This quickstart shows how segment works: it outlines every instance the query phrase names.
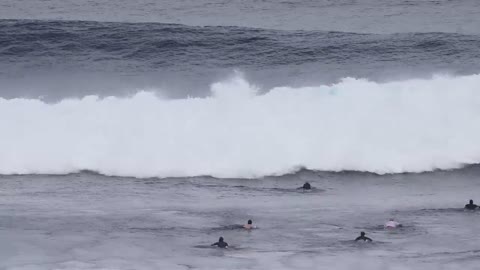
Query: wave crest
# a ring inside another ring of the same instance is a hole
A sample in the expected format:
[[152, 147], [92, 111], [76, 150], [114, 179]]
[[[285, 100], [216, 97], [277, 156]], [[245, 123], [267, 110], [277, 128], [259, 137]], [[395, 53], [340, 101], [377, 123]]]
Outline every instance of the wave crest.
[[95, 96], [65, 100], [55, 104], [29, 99], [0, 99], [0, 174], [60, 174], [88, 170], [108, 175], [146, 177], [176, 177], [206, 175], [218, 177], [255, 177], [284, 174], [302, 168], [326, 171], [364, 171], [378, 173], [424, 172], [439, 169], [450, 169], [480, 162], [480, 90], [480, 75], [457, 77], [439, 76], [426, 80], [419, 79], [384, 83], [378, 83], [362, 79], [346, 78], [337, 84], [298, 88], [284, 87], [275, 88], [262, 95], [257, 94], [258, 90], [238, 74], [229, 79], [212, 85], [211, 97], [174, 100], [163, 99], [151, 92], [141, 91], [129, 98], [110, 97], [102, 99]]

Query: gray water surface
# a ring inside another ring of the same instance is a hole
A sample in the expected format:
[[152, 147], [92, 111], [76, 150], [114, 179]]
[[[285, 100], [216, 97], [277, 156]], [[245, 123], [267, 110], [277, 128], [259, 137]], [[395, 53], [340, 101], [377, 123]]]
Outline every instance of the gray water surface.
[[[327, 266], [336, 269], [475, 269], [480, 260], [480, 237], [478, 233], [479, 212], [463, 211], [462, 206], [471, 198], [478, 198], [479, 183], [476, 178], [476, 168], [461, 171], [385, 176], [350, 173], [329, 174], [304, 171], [293, 175], [260, 179], [217, 179], [205, 177], [169, 179], [141, 179], [109, 177], [87, 173], [59, 176], [1, 176], [0, 181], [1, 194], [0, 199], [0, 268], [5, 269], [322, 269]], [[392, 216], [405, 225], [401, 230], [385, 231], [382, 226]], [[224, 237], [231, 247], [227, 250], [208, 247], [220, 237]], [[363, 230], [373, 239], [374, 243], [356, 243], [352, 240]], [[250, 218], [258, 228], [250, 232], [233, 227], [244, 223]], [[295, 189], [309, 180], [316, 189], [307, 192]]]

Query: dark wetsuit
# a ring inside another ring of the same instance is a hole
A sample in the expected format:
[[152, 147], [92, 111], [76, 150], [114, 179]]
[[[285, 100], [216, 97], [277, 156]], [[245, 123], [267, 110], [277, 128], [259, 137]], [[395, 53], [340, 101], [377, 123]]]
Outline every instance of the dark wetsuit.
[[218, 246], [220, 248], [225, 248], [229, 245], [225, 242], [217, 242], [211, 245], [212, 246]]
[[475, 210], [478, 206], [477, 205], [472, 203], [473, 204], [467, 204], [465, 205], [465, 209], [471, 210]]
[[309, 183], [305, 183], [302, 188], [306, 190], [310, 190], [311, 189], [311, 185]]
[[364, 241], [370, 241], [368, 242], [374, 241], [368, 237], [364, 236], [360, 236], [356, 238], [355, 241], [363, 240]]

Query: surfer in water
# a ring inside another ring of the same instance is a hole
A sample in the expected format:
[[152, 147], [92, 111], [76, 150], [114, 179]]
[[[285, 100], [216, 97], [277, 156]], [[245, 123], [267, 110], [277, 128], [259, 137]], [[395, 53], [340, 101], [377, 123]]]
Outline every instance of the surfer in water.
[[355, 239], [355, 241], [363, 240], [364, 241], [372, 242], [373, 240], [370, 238], [365, 236], [365, 232], [362, 231], [360, 236]]
[[470, 210], [475, 210], [478, 206], [472, 202], [474, 201], [472, 200], [470, 200], [468, 205], [467, 203], [464, 208]]
[[220, 248], [228, 248], [228, 244], [225, 242], [224, 241], [223, 237], [220, 237], [218, 242], [215, 243], [210, 246], [216, 246]]
[[312, 188], [309, 182], [305, 182], [302, 187], [298, 188], [299, 189], [307, 190], [311, 190]]
[[243, 228], [247, 230], [250, 230], [255, 228], [253, 225], [253, 224], [252, 220], [248, 220], [247, 224], [243, 225]]
[[402, 227], [402, 224], [401, 224], [393, 219], [393, 218], [389, 219], [384, 225], [384, 228], [387, 229], [394, 229], [398, 227]]

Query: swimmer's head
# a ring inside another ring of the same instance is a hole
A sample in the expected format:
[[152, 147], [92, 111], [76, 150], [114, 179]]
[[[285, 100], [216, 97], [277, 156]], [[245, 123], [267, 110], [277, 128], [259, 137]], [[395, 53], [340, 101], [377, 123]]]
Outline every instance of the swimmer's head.
[[362, 231], [361, 234], [361, 236], [365, 236], [365, 232]]
[[222, 238], [221, 236], [219, 239], [219, 242], [223, 242], [224, 240], [223, 236]]
[[390, 218], [389, 221], [394, 221], [394, 218]]
[[473, 200], [470, 200], [469, 203], [472, 204], [473, 204]]
[[247, 224], [251, 225], [252, 224], [252, 220], [248, 220]]

